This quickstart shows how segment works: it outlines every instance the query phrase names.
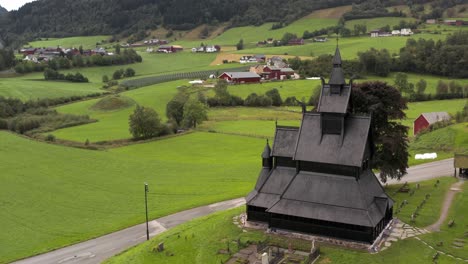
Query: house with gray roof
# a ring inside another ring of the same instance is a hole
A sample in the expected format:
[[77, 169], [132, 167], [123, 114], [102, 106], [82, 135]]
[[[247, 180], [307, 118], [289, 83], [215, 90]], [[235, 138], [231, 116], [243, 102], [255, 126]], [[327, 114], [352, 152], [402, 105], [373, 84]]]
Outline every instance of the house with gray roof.
[[323, 80], [317, 112], [304, 111], [300, 127], [277, 126], [272, 148], [267, 144], [262, 154], [262, 167], [255, 188], [246, 196], [248, 221], [257, 221], [267, 223], [269, 227], [369, 243], [374, 241], [393, 217], [393, 201], [386, 193], [372, 170], [374, 151], [370, 116], [350, 114], [351, 83], [345, 83], [340, 52], [337, 47], [333, 61], [333, 70], [328, 84]]
[[254, 72], [225, 72], [222, 74], [217, 78], [222, 79], [223, 79], [230, 83], [238, 84], [243, 83], [256, 83], [260, 82], [261, 78], [261, 76]]

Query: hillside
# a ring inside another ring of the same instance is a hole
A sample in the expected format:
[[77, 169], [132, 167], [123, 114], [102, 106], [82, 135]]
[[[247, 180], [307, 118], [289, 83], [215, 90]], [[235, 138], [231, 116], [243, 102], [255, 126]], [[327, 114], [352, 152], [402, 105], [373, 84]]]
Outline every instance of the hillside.
[[0, 6], [0, 15], [8, 12], [4, 7]]

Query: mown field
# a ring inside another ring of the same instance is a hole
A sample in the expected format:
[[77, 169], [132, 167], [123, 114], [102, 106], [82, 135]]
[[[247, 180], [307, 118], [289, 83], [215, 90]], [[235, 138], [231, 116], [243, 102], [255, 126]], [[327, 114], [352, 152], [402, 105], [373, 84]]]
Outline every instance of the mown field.
[[[180, 263], [189, 260], [193, 263], [224, 263], [230, 256], [218, 254], [219, 250], [227, 249], [227, 243], [233, 253], [239, 250], [235, 241], [239, 239], [244, 245], [248, 241], [264, 241], [268, 238], [281, 244], [287, 249], [287, 242], [280, 238], [257, 231], [249, 230], [245, 232], [232, 223], [232, 218], [245, 211], [245, 208], [239, 208], [223, 212], [221, 212], [183, 224], [157, 236], [151, 240], [128, 250], [120, 255], [112, 258], [104, 263], [135, 263], [139, 264], [152, 263]], [[321, 255], [317, 263], [427, 263], [431, 263], [435, 251], [425, 246], [420, 242], [414, 239], [407, 239], [393, 244], [390, 248], [377, 254], [332, 247], [320, 244]], [[455, 181], [451, 177], [441, 178], [441, 183], [438, 188], [432, 191], [433, 196], [426, 202], [427, 210], [422, 208], [420, 218], [425, 218], [429, 222], [437, 218], [438, 212], [442, 203], [440, 199], [448, 189], [448, 185]], [[402, 197], [398, 194], [397, 202], [404, 198], [408, 200], [408, 208], [419, 203], [422, 195], [416, 195], [409, 197]], [[424, 192], [433, 187], [434, 181], [422, 182], [419, 191]], [[289, 241], [297, 248], [310, 247], [310, 242]], [[438, 263], [454, 263], [452, 258], [443, 255], [439, 257]], [[160, 242], [164, 242], [166, 252], [158, 253], [153, 250]], [[387, 192], [392, 192], [398, 186], [391, 186]], [[457, 206], [461, 206], [462, 201], [458, 201]], [[165, 253], [174, 254], [169, 256]]]
[[102, 46], [106, 46], [110, 47], [114, 45], [110, 43], [104, 43], [102, 42], [107, 42], [110, 36], [100, 35], [102, 36], [81, 36], [77, 37], [57, 38], [44, 38], [40, 40], [30, 42], [24, 46], [40, 47], [44, 48], [51, 47], [57, 47], [59, 46], [63, 48], [79, 48], [80, 44], [84, 49], [92, 49], [96, 48], [96, 43], [101, 43], [99, 46], [104, 47]]
[[[357, 37], [341, 38], [339, 41], [340, 51], [343, 59], [353, 59], [357, 57], [358, 52], [366, 51], [373, 47], [377, 49], [387, 49], [391, 54], [399, 52], [400, 48], [404, 47], [408, 38], [396, 36], [394, 37], [388, 37], [372, 38], [368, 36], [364, 36], [362, 37]], [[304, 45], [296, 46], [267, 47], [247, 49], [235, 52], [240, 53], [265, 54], [272, 55], [276, 54], [279, 55], [283, 54], [299, 56], [318, 56], [324, 54], [333, 54], [336, 47], [336, 42], [331, 38], [328, 42], [322, 43], [312, 43]], [[440, 34], [436, 35], [432, 34], [425, 34], [421, 34], [413, 35], [412, 39], [420, 39], [418, 38], [440, 40], [445, 39], [446, 35]]]
[[139, 223], [144, 222], [143, 183], [147, 181], [150, 187], [149, 200], [150, 219], [197, 206], [243, 196], [251, 189], [256, 179], [261, 163], [259, 155], [265, 144], [264, 140], [253, 138], [201, 132], [107, 151], [95, 151], [72, 148], [36, 142], [5, 132], [0, 132], [0, 157], [2, 161], [0, 179], [0, 224], [2, 228], [0, 235], [0, 264], [87, 239]]
[[[94, 99], [86, 101], [67, 105], [56, 108], [59, 112], [84, 115], [83, 114], [89, 115], [91, 118], [99, 120], [98, 122], [76, 127], [72, 127], [58, 130], [52, 133], [58, 138], [82, 142], [88, 140], [91, 142], [112, 140], [130, 138], [131, 136], [128, 124], [129, 117], [136, 106], [110, 111], [105, 111], [91, 108], [101, 99]], [[177, 91], [177, 87], [188, 84], [186, 80], [183, 80], [154, 85], [122, 93], [119, 95], [133, 99], [139, 105], [153, 108], [158, 112], [161, 119], [166, 120], [165, 110], [167, 102], [173, 98]]]
[[359, 24], [362, 25], [366, 25], [367, 29], [367, 33], [373, 30], [379, 29], [388, 25], [389, 25], [392, 30], [394, 26], [398, 26], [401, 20], [402, 21], [409, 22], [413, 22], [417, 20], [413, 18], [399, 17], [378, 17], [380, 18], [364, 19], [357, 19], [348, 21], [345, 23], [345, 27], [351, 30], [353, 30], [355, 25]]
[[96, 83], [73, 83], [61, 81], [45, 81], [42, 73], [36, 73], [34, 74], [29, 74], [24, 76], [12, 78], [0, 78], [0, 96], [20, 99], [20, 100], [25, 101], [33, 99], [55, 98], [62, 97], [68, 97], [77, 95], [84, 96], [86, 95], [106, 92], [100, 88], [102, 84]]

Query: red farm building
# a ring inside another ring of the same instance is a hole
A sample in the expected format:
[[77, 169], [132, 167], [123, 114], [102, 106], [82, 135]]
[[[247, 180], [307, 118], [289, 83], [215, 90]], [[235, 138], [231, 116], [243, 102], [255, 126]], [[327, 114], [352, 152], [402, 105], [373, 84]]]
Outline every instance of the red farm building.
[[281, 68], [274, 66], [268, 66], [268, 65], [263, 68], [263, 77], [264, 75], [265, 79], [268, 79], [273, 80], [271, 79], [281, 80], [287, 78], [287, 76], [293, 76], [295, 72], [294, 71], [293, 69], [289, 68]]
[[158, 48], [157, 52], [167, 53], [171, 53], [181, 51], [183, 50], [183, 47], [178, 45], [162, 45]]
[[427, 128], [431, 125], [435, 123], [443, 121], [447, 121], [451, 119], [450, 115], [446, 112], [432, 112], [428, 113], [422, 113], [419, 117], [415, 119], [414, 123], [414, 127], [413, 129], [414, 135], [418, 134], [418, 133]]
[[217, 78], [222, 79], [223, 79], [231, 83], [256, 83], [260, 82], [261, 78], [261, 76], [255, 73], [249, 72], [225, 72], [222, 74]]

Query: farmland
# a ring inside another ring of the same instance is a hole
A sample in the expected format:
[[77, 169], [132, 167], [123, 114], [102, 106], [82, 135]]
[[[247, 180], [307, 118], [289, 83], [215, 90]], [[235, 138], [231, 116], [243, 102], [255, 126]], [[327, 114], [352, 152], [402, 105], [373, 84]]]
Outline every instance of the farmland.
[[56, 47], [60, 46], [66, 48], [79, 48], [80, 45], [85, 49], [91, 49], [95, 48], [97, 43], [100, 43], [107, 46], [112, 46], [112, 44], [105, 44], [110, 36], [100, 35], [102, 36], [82, 36], [78, 37], [58, 38], [53, 38], [43, 39], [31, 42], [30, 42], [25, 46], [40, 47]]
[[[262, 139], [199, 132], [164, 140], [106, 151], [90, 151], [41, 143], [25, 139], [6, 132], [0, 132], [0, 158], [2, 162], [0, 193], [1, 206], [0, 215], [0, 223], [3, 231], [0, 235], [0, 264], [19, 258], [28, 256], [87, 239], [142, 222], [144, 218], [141, 189], [143, 182], [148, 182], [151, 191], [149, 195], [150, 217], [154, 218], [197, 206], [242, 196], [248, 192], [254, 182], [261, 163], [258, 156], [265, 143]], [[203, 151], [208, 146], [211, 151]]]

